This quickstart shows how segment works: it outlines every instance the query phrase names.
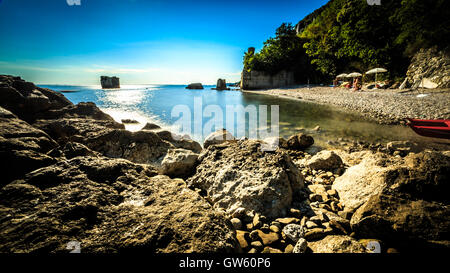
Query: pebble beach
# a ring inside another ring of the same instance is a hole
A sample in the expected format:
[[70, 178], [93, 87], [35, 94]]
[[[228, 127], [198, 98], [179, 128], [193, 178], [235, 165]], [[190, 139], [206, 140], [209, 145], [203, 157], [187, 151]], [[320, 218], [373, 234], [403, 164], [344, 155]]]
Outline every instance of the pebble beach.
[[407, 89], [403, 90], [397, 89], [383, 89], [354, 91], [349, 89], [328, 87], [303, 87], [277, 89], [250, 91], [242, 91], [247, 92], [302, 100], [316, 103], [333, 105], [348, 110], [355, 111], [375, 120], [381, 124], [402, 124], [405, 117], [424, 119], [450, 119], [450, 89]]

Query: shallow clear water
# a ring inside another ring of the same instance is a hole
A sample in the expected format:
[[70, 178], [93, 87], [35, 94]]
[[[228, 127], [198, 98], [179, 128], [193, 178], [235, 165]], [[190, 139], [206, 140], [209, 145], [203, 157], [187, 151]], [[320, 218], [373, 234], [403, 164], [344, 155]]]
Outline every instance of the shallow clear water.
[[[313, 135], [318, 144], [324, 144], [328, 140], [335, 140], [339, 138], [376, 142], [399, 140], [428, 141], [428, 139], [416, 135], [408, 128], [402, 126], [380, 125], [372, 121], [364, 119], [360, 114], [340, 110], [334, 107], [250, 93], [245, 93], [238, 91], [219, 91], [211, 90], [211, 86], [205, 86], [205, 90], [187, 90], [184, 85], [136, 85], [124, 86], [120, 89], [103, 90], [98, 86], [74, 86], [52, 85], [40, 85], [57, 91], [73, 91], [63, 93], [67, 98], [74, 103], [91, 101], [95, 103], [103, 110], [119, 122], [123, 119], [133, 119], [139, 121], [139, 124], [126, 125], [126, 128], [133, 131], [141, 129], [147, 122], [155, 123], [174, 132], [179, 132], [180, 128], [173, 126], [178, 118], [171, 115], [173, 107], [183, 104], [193, 111], [194, 107], [194, 98], [201, 99], [203, 109], [209, 105], [217, 105], [224, 113], [224, 121], [227, 105], [235, 106], [240, 105], [244, 107], [251, 105], [256, 106], [257, 112], [260, 105], [268, 105], [269, 112], [266, 118], [270, 124], [270, 105], [279, 105], [279, 113], [280, 135], [286, 137], [303, 130]], [[192, 138], [200, 142], [207, 136], [200, 133], [191, 133]], [[204, 116], [201, 121], [204, 125], [212, 118]], [[319, 125], [321, 130], [317, 132], [311, 129]], [[199, 123], [192, 114], [192, 124]], [[246, 114], [245, 122], [248, 126], [250, 118]], [[229, 126], [224, 122], [222, 127], [230, 130]], [[236, 131], [237, 116], [235, 116], [234, 126]], [[249, 131], [247, 126], [246, 135]]]

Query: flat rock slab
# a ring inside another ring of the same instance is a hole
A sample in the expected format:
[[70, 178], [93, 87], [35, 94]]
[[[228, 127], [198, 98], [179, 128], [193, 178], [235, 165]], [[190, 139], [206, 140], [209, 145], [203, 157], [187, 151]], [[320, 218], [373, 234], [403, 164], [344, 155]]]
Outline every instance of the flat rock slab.
[[180, 179], [171, 179], [166, 176], [156, 176], [156, 171], [150, 167], [136, 164], [126, 160], [91, 157], [77, 157], [29, 173], [23, 178], [7, 185], [0, 190], [0, 231], [2, 235], [0, 239], [0, 252], [51, 252], [69, 252], [66, 248], [69, 242], [74, 241], [81, 243], [81, 253], [150, 252], [230, 252], [239, 248], [231, 225], [224, 215], [216, 212], [198, 193], [187, 188], [184, 181]]

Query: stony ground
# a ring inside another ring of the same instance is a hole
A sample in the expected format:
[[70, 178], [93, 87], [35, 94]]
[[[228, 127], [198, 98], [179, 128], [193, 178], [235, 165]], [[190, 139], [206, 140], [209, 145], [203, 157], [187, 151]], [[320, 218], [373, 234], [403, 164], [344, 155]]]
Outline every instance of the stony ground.
[[[366, 116], [376, 119], [379, 123], [386, 124], [397, 124], [402, 123], [403, 119], [407, 117], [427, 119], [450, 119], [450, 89], [438, 89], [434, 90], [426, 89], [408, 89], [404, 90], [392, 89], [386, 89], [354, 91], [349, 89], [342, 88], [320, 87], [310, 87], [312, 88], [298, 87], [300, 88], [282, 89], [276, 89], [256, 91], [244, 91], [246, 92], [259, 93], [283, 97], [299, 99], [318, 103], [329, 104], [359, 112]], [[416, 97], [422, 94], [426, 94], [427, 96]]]

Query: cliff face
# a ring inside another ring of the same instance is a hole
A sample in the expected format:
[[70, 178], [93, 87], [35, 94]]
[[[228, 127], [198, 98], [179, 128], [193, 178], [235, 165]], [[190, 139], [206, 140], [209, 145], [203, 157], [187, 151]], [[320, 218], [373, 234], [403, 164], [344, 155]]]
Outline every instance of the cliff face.
[[269, 74], [261, 71], [253, 71], [247, 72], [249, 71], [244, 70], [241, 75], [241, 89], [245, 90], [260, 89], [270, 89], [288, 86], [295, 84], [293, 72], [282, 71], [274, 75]]
[[101, 85], [103, 89], [120, 88], [120, 82], [118, 77], [115, 77], [101, 76]]
[[404, 84], [414, 88], [424, 87], [427, 88], [450, 88], [450, 54], [449, 49], [445, 50], [439, 50], [435, 47], [427, 49], [423, 49], [416, 53], [412, 60], [407, 72], [407, 82]]

